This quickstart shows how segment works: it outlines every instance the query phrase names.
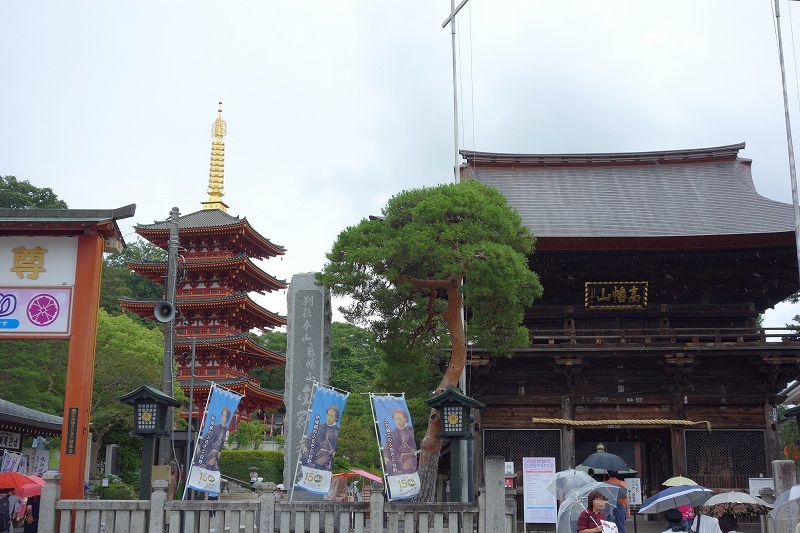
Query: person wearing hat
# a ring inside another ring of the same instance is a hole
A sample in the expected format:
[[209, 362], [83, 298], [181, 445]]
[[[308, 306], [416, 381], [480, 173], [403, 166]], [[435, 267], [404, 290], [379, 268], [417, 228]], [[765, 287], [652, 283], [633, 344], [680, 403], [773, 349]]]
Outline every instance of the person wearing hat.
[[277, 502], [281, 502], [283, 499], [283, 490], [285, 490], [285, 486], [282, 484], [278, 484], [274, 493], [276, 503]]
[[664, 533], [679, 532], [683, 532], [688, 531], [686, 527], [683, 523], [683, 514], [677, 509], [669, 509], [664, 512], [664, 516], [670, 526], [666, 529]]

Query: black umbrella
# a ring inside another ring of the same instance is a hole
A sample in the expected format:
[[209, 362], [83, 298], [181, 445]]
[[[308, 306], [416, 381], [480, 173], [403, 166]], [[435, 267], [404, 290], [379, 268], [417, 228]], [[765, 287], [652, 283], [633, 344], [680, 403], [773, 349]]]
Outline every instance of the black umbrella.
[[582, 466], [597, 469], [617, 471], [626, 471], [630, 469], [623, 459], [616, 455], [602, 451], [594, 453], [585, 459], [581, 464]]

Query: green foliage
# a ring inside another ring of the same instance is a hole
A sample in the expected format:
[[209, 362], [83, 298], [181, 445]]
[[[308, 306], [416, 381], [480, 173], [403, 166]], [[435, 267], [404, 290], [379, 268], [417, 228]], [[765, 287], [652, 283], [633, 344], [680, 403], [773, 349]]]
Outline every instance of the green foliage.
[[132, 419], [131, 408], [117, 401], [120, 396], [132, 391], [142, 384], [159, 384], [161, 378], [163, 355], [163, 340], [160, 332], [148, 329], [136, 323], [125, 315], [111, 316], [101, 308], [98, 317], [98, 329], [96, 346], [94, 386], [92, 400], [92, 423], [91, 430], [96, 438], [101, 436], [117, 423], [125, 421], [129, 425]]
[[393, 334], [403, 334], [411, 342], [440, 339], [443, 331], [442, 315], [447, 301], [441, 299], [441, 291], [451, 284], [459, 287], [471, 316], [467, 334], [483, 348], [495, 353], [508, 354], [516, 347], [527, 345], [527, 329], [521, 325], [524, 311], [542, 291], [538, 276], [529, 270], [527, 255], [533, 251], [535, 239], [498, 190], [471, 180], [461, 183], [404, 191], [392, 198], [384, 209], [382, 219], [365, 219], [341, 232], [327, 256], [328, 262], [317, 278], [335, 295], [351, 297], [352, 304], [341, 310], [349, 321], [369, 325], [382, 341]]
[[[119, 477], [125, 483], [134, 487], [139, 487], [141, 477], [142, 439], [138, 438], [132, 437], [130, 433], [131, 425], [117, 424], [110, 429], [104, 436], [104, 440], [106, 444], [115, 444], [119, 445], [120, 469]], [[105, 457], [105, 445], [100, 454]]]
[[360, 468], [380, 468], [380, 461], [368, 395], [359, 394], [350, 394], [341, 418], [339, 435], [337, 443], [337, 453], [335, 459], [339, 459]]
[[62, 200], [60, 200], [51, 188], [42, 188], [36, 187], [26, 180], [18, 181], [16, 177], [12, 176], [0, 176], [0, 208], [23, 209], [29, 208], [38, 209], [67, 209], [67, 204]]
[[258, 474], [265, 482], [282, 483], [283, 479], [284, 453], [274, 451], [250, 450], [237, 450], [223, 449], [220, 455], [220, 470], [222, 475], [237, 480], [249, 482], [250, 476], [249, 467], [258, 467]]
[[236, 444], [238, 448], [250, 448], [256, 451], [263, 440], [265, 429], [265, 425], [263, 421], [256, 419], [250, 422], [245, 421], [239, 422], [236, 430], [230, 433], [229, 439], [232, 443]]
[[4, 340], [0, 343], [0, 398], [31, 408], [52, 414], [63, 415], [63, 404], [69, 343], [65, 341], [33, 340], [28, 341]]
[[[778, 405], [778, 420], [784, 421], [779, 426], [779, 439], [782, 452], [788, 447], [800, 446], [800, 431], [798, 430], [797, 419], [795, 416], [786, 417], [785, 413], [788, 408], [782, 405]], [[789, 457], [780, 457], [794, 460], [797, 467], [800, 468], [800, 459], [794, 459], [793, 453], [789, 453]], [[793, 451], [793, 448], [789, 451]]]
[[133, 500], [138, 499], [138, 494], [135, 488], [120, 481], [112, 483], [110, 481], [108, 487], [104, 487], [96, 485], [89, 491], [89, 495], [97, 499], [108, 500]]
[[369, 392], [372, 388], [375, 379], [376, 371], [382, 355], [381, 351], [378, 347], [373, 334], [366, 330], [350, 324], [335, 322], [331, 324], [332, 348], [331, 385], [350, 392]]

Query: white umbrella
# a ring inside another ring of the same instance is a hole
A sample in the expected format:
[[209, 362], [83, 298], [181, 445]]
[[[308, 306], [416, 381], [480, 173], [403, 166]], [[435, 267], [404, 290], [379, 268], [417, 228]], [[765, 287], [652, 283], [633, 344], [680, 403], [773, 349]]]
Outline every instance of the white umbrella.
[[571, 490], [579, 488], [597, 481], [585, 472], [573, 469], [567, 469], [567, 470], [556, 472], [550, 479], [546, 488], [551, 494], [555, 495], [558, 500], [563, 501]]
[[670, 478], [663, 482], [661, 485], [671, 487], [671, 486], [692, 485], [698, 485], [696, 482], [690, 479], [683, 476], [676, 476], [671, 478]]
[[606, 483], [593, 482], [569, 492], [564, 500], [561, 504], [557, 517], [557, 533], [574, 533], [576, 530], [578, 518], [583, 511], [587, 509], [587, 499], [589, 493], [596, 490], [602, 494], [608, 500], [605, 512], [607, 515], [617, 504], [617, 500], [619, 496], [620, 486]]
[[800, 515], [800, 507], [797, 502], [800, 497], [800, 485], [796, 485], [781, 493], [776, 499], [773, 505], [774, 506], [773, 510], [768, 513], [776, 520], [780, 520], [790, 518], [795, 518]]
[[730, 514], [736, 517], [743, 516], [766, 514], [772, 506], [761, 498], [755, 497], [747, 493], [733, 491], [715, 495], [710, 498], [700, 507], [700, 511], [704, 514], [718, 517], [724, 514]]

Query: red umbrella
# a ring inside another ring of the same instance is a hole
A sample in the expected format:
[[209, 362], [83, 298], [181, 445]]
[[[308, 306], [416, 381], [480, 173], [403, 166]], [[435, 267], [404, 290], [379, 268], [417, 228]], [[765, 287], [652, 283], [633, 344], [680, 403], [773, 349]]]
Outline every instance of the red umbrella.
[[33, 479], [17, 472], [0, 472], [0, 488], [5, 489], [15, 489], [26, 484], [34, 483]]
[[13, 490], [13, 494], [21, 498], [25, 498], [33, 496], [41, 496], [42, 486], [44, 485], [37, 483], [28, 483]]

